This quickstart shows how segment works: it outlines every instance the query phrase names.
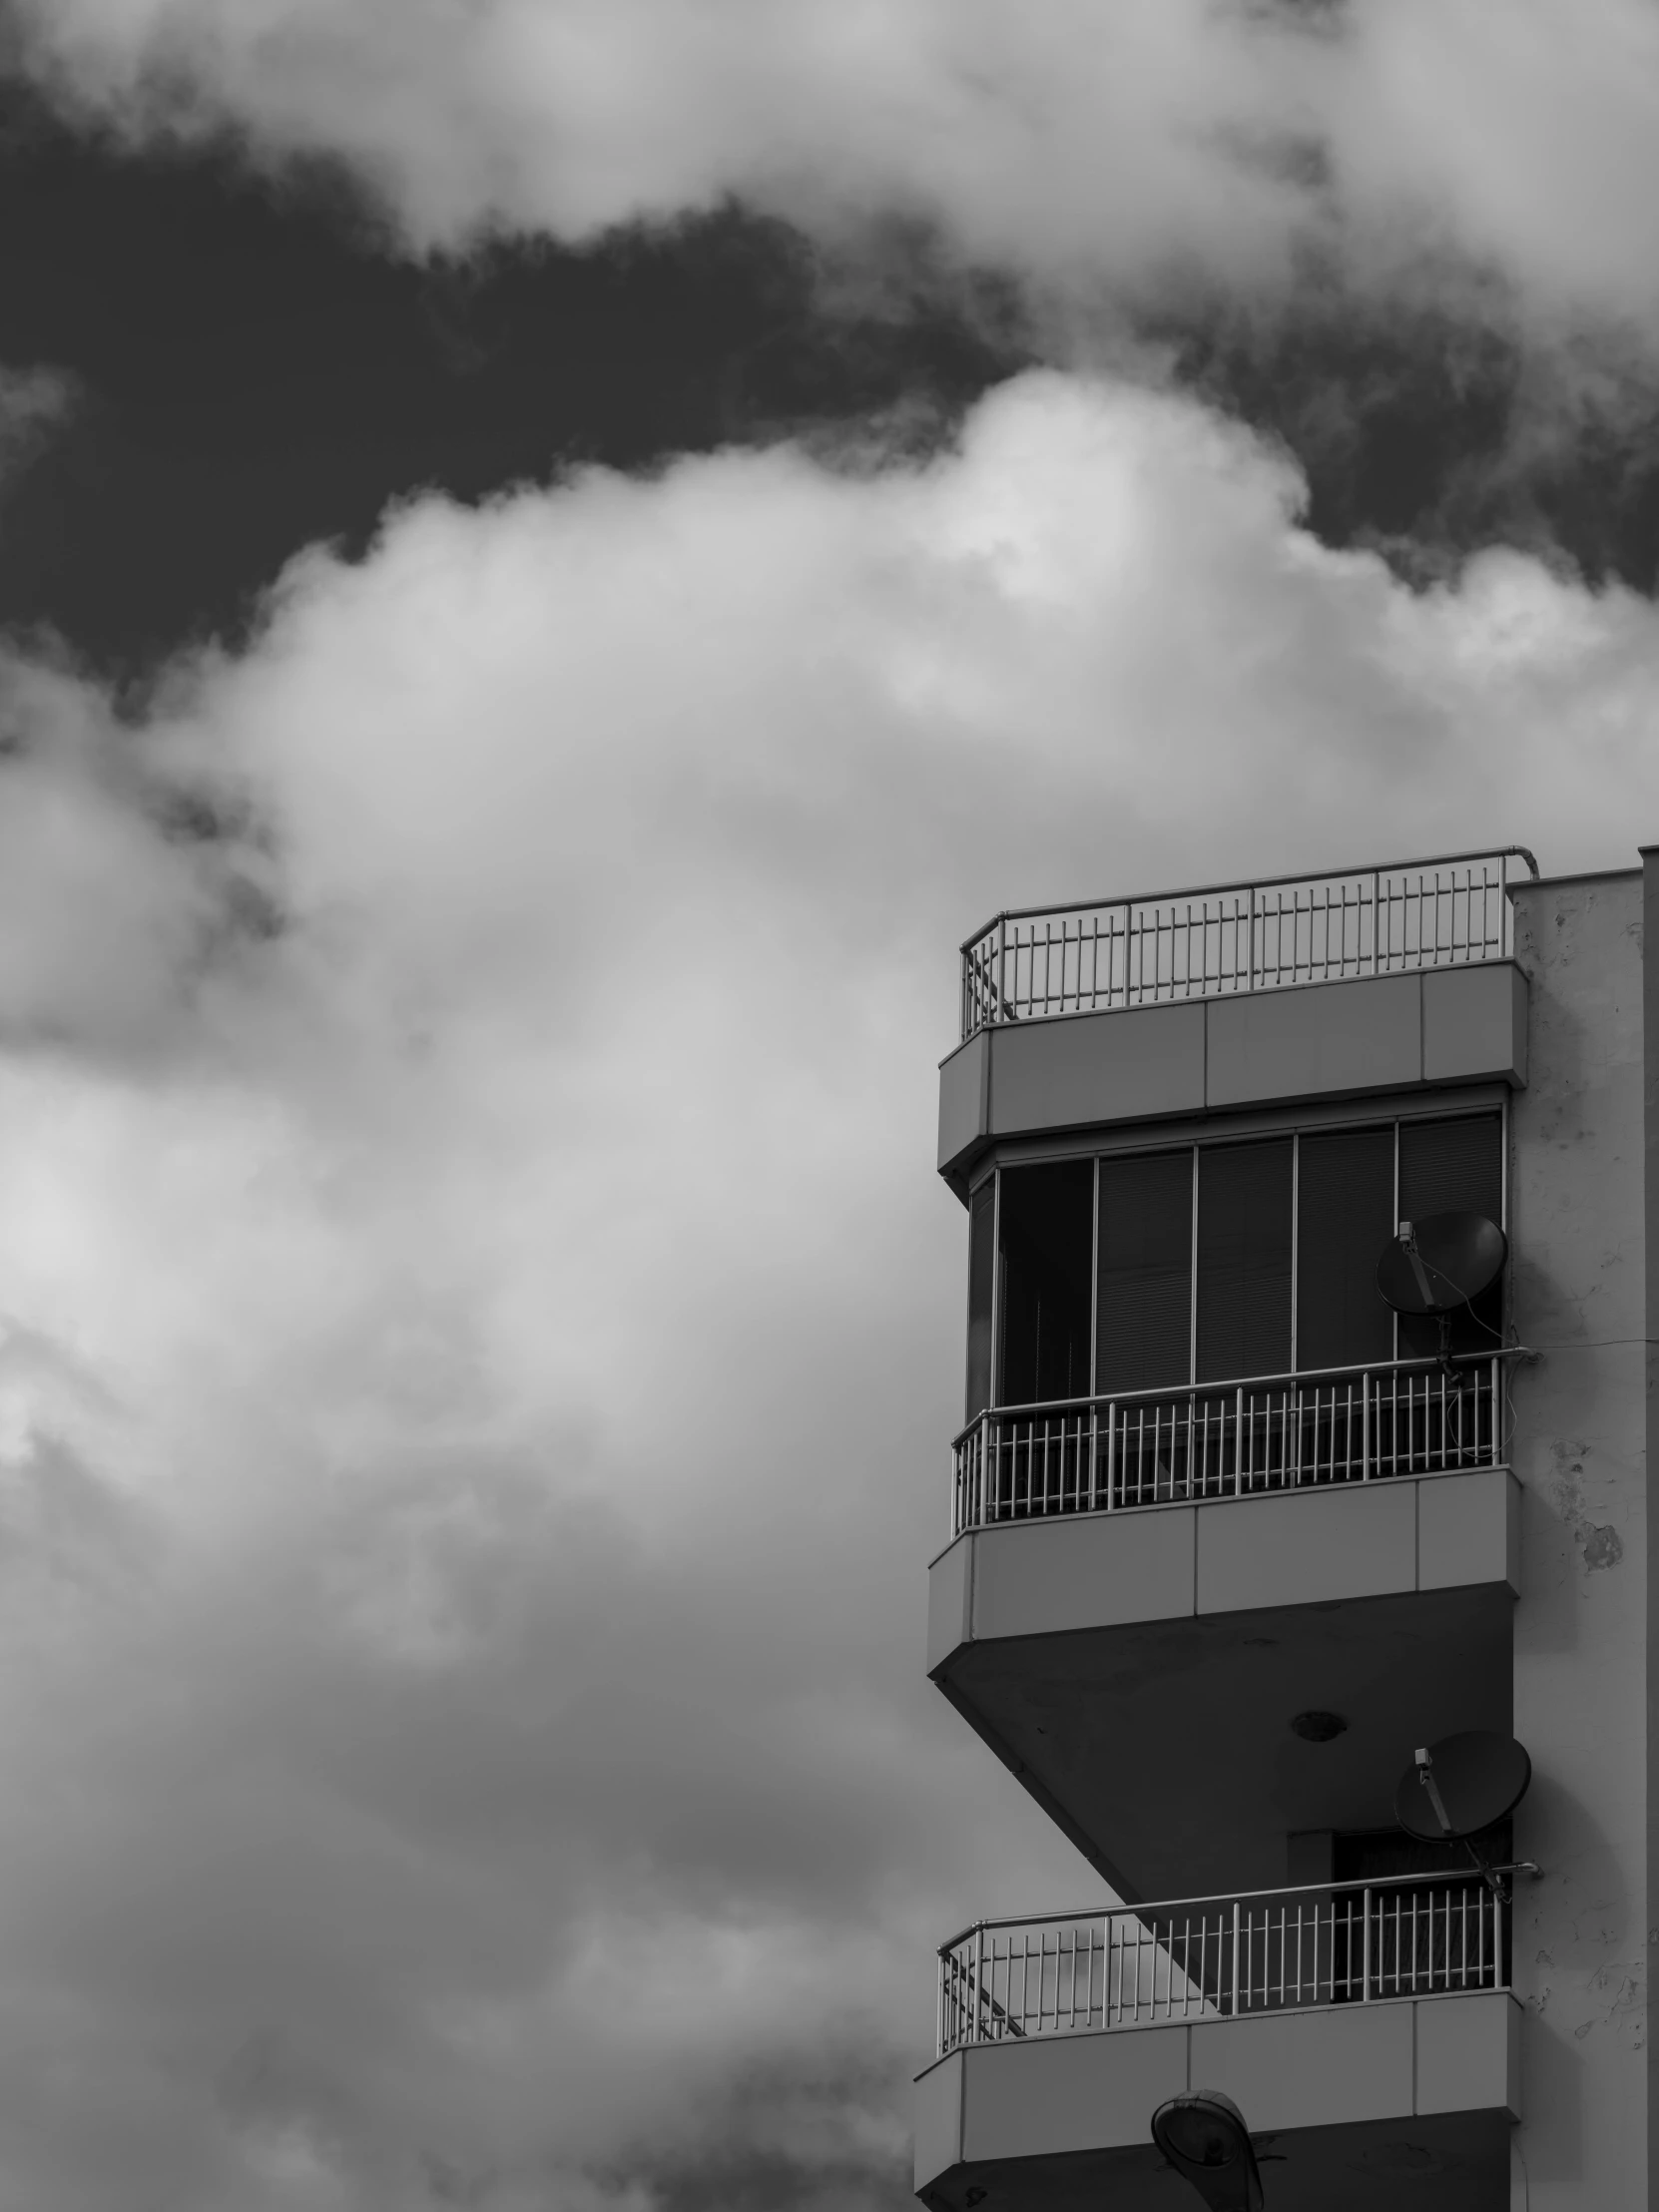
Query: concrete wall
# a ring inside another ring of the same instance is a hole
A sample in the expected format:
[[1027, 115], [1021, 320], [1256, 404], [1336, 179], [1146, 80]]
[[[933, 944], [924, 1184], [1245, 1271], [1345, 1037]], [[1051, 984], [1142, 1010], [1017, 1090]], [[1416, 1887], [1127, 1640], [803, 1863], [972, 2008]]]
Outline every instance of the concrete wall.
[[1253, 2134], [1285, 2134], [1459, 2112], [1515, 2113], [1522, 2097], [1517, 2066], [1517, 2007], [1500, 1991], [1349, 2005], [1084, 2034], [1048, 2036], [975, 2047], [944, 2060], [919, 2077], [916, 2097], [915, 2184], [919, 2190], [953, 2167], [1143, 2144], [1156, 2105], [1193, 2087], [1221, 2089], [1241, 2105]]
[[928, 1668], [934, 1671], [964, 1640], [1062, 1633], [1192, 1615], [1309, 1604], [1492, 1582], [1518, 1587], [1519, 1489], [1505, 1470], [1494, 1469], [1165, 1507], [1007, 1524], [959, 1537], [929, 1569]]
[[939, 1171], [956, 1175], [993, 1138], [1204, 1113], [1295, 1098], [1350, 1096], [1497, 1079], [1522, 1085], [1527, 1069], [1526, 987], [1518, 967], [1502, 962], [1004, 1025], [978, 1035], [941, 1064]]
[[1515, 2149], [1528, 2212], [1632, 2212], [1649, 2201], [1646, 2074], [1647, 1782], [1646, 1415], [1641, 877], [1634, 875], [1525, 886], [1516, 897], [1516, 957], [1530, 984], [1530, 1084], [1511, 1104], [1511, 1210], [1514, 1315], [1521, 1339], [1542, 1357], [1515, 1374], [1513, 1463], [1521, 1484], [1523, 1586], [1514, 1616], [1514, 1730], [1533, 1755], [1535, 1782], [1515, 1821], [1516, 1852], [1541, 1864], [1543, 1880], [1517, 1887], [1513, 1978], [1523, 2009], [1524, 2113]]

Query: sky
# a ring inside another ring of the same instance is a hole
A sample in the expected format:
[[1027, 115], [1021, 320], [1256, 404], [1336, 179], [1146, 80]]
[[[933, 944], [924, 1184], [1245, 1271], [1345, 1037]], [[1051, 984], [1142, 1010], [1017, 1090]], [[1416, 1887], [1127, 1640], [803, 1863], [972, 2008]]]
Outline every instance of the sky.
[[922, 1678], [924, 1565], [945, 1539], [947, 1449], [960, 1403], [966, 1217], [931, 1172], [937, 1061], [954, 1043], [957, 942], [997, 906], [1519, 840], [1551, 871], [1626, 864], [1658, 827], [1659, 14], [1644, 0], [993, 7], [975, 0], [10, 0], [0, 164], [0, 2198], [43, 2212], [892, 2212], [907, 2201], [907, 2081], [930, 2053], [933, 1947], [975, 1916], [1086, 1904], [1100, 1885]]

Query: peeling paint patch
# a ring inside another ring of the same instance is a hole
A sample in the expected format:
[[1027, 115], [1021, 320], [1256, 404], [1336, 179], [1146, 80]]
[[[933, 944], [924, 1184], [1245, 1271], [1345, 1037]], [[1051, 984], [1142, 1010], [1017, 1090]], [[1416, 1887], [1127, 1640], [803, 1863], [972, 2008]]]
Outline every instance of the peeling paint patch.
[[1585, 1461], [1591, 1456], [1592, 1446], [1584, 1439], [1555, 1439], [1550, 1446], [1553, 1463], [1552, 1502], [1580, 1550], [1587, 1571], [1601, 1571], [1619, 1564], [1623, 1556], [1623, 1539], [1616, 1526], [1589, 1522], [1584, 1509]]
[[1622, 1559], [1623, 1549], [1622, 1540], [1616, 1529], [1610, 1526], [1582, 1523], [1576, 1531], [1584, 1556], [1586, 1567], [1593, 1571], [1615, 1566]]

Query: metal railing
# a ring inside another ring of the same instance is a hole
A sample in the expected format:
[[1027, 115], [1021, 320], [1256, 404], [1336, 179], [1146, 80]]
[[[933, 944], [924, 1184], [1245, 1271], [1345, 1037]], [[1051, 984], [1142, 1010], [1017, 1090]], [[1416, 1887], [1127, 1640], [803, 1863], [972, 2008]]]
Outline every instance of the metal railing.
[[1433, 1359], [987, 1409], [960, 1431], [953, 1443], [952, 1534], [1013, 1519], [1184, 1503], [1287, 1489], [1449, 1472], [1503, 1463], [1501, 1354], [1456, 1360], [1448, 1371]]
[[1470, 1873], [1309, 1887], [1061, 1916], [1046, 1921], [985, 1921], [939, 1948], [938, 2055], [971, 2044], [1059, 2033], [1100, 2032], [1187, 2019], [1218, 2019], [1271, 2010], [1507, 1987], [1509, 1976], [1507, 1905], [1495, 1889]]
[[1512, 943], [1508, 887], [1521, 870], [1536, 878], [1537, 862], [1525, 848], [1511, 847], [1312, 875], [1290, 876], [1003, 912], [962, 945], [962, 1039], [993, 1023], [1236, 993], [1507, 957]]

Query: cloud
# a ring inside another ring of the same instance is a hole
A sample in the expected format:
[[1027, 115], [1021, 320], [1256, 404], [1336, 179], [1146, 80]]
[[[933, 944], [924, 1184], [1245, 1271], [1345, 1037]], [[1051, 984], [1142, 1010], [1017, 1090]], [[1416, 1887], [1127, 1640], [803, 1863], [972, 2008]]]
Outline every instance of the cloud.
[[12, 474], [64, 420], [76, 402], [76, 380], [64, 369], [39, 363], [23, 366], [0, 363], [0, 476]]
[[829, 10], [809, 0], [487, 0], [459, 9], [442, 0], [14, 0], [21, 54], [66, 101], [137, 134], [236, 131], [268, 163], [310, 155], [340, 160], [373, 188], [416, 247], [453, 246], [493, 227], [585, 240], [618, 223], [665, 221], [736, 196], [831, 238], [896, 213], [936, 226], [953, 252], [1074, 297], [1168, 301], [1194, 289], [1266, 302], [1317, 265], [1365, 290], [1439, 290], [1553, 333], [1583, 324], [1655, 334], [1652, 208], [1659, 203], [1659, 26], [1645, 0], [1521, 0], [1500, 11], [1459, 0], [1141, 0], [1106, 11], [1072, 0], [1012, 11], [989, 0], [866, 0]]
[[0, 2193], [48, 2212], [131, 2206], [632, 2212], [901, 2204], [906, 2073], [927, 2054], [930, 1946], [970, 1917], [1087, 1897], [1094, 1883], [921, 1680], [922, 1565], [942, 1537], [945, 1449], [958, 1399], [963, 1217], [930, 1176], [935, 1059], [952, 1044], [955, 942], [995, 904], [1525, 837], [1555, 866], [1623, 862], [1658, 804], [1659, 615], [1503, 554], [1413, 597], [1375, 558], [1315, 542], [1288, 462], [1188, 400], [1041, 374], [988, 397], [951, 453], [871, 477], [782, 448], [680, 462], [649, 483], [593, 472], [475, 510], [411, 500], [359, 565], [314, 552], [292, 564], [249, 649], [181, 663], [138, 717], [65, 667], [7, 658], [0, 924]]

